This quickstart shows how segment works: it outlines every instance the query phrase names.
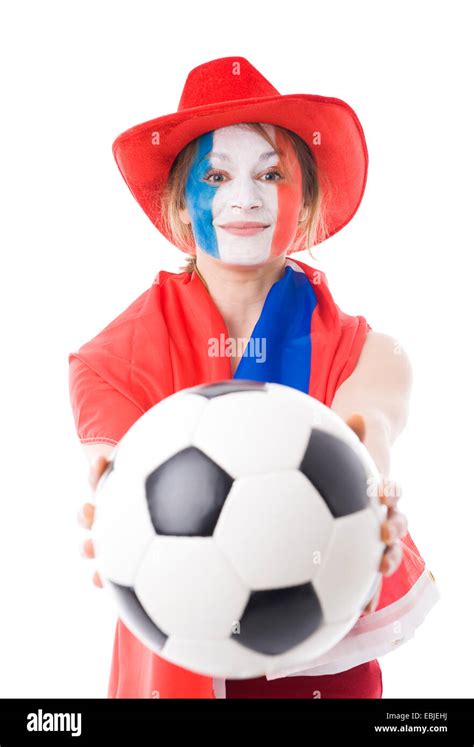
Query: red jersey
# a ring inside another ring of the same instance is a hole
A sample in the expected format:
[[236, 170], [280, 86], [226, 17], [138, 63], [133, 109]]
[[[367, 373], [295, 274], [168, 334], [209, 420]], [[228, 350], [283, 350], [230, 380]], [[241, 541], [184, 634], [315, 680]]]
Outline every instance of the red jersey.
[[[209, 340], [228, 336], [225, 322], [197, 273], [160, 271], [151, 286], [96, 336], [69, 355], [70, 395], [78, 437], [83, 444], [99, 443], [116, 444], [141, 415], [164, 398], [187, 387], [233, 378], [230, 357], [208, 355]], [[325, 654], [309, 662], [304, 670], [279, 672], [266, 680], [294, 677], [295, 686], [302, 676], [317, 678], [338, 673], [374, 670], [373, 661], [410, 638], [438, 597], [435, 583], [409, 533], [402, 539], [403, 559], [396, 572], [383, 580], [381, 596], [376, 611], [361, 618], [342, 640]], [[330, 407], [338, 387], [353, 373], [370, 327], [363, 316], [351, 316], [341, 311], [332, 298], [325, 274], [299, 261], [287, 258], [286, 265], [307, 278], [315, 295], [309, 320], [307, 338], [308, 360], [307, 393]], [[217, 697], [224, 683], [171, 664], [144, 646], [119, 619], [117, 623], [108, 696], [116, 697]], [[233, 685], [234, 690], [241, 692], [241, 686]]]

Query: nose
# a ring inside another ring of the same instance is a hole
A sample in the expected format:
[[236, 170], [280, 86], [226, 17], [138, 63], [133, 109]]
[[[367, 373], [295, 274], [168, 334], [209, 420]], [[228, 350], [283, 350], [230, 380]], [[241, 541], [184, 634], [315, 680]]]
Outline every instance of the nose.
[[231, 203], [231, 208], [234, 212], [238, 212], [241, 210], [249, 210], [262, 207], [262, 201], [257, 187], [252, 178], [245, 178], [247, 179], [236, 180], [235, 191]]

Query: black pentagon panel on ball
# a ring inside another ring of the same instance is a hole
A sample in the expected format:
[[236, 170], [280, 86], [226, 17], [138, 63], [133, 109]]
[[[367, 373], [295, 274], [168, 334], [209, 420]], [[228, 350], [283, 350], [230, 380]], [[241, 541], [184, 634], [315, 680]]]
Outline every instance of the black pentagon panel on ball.
[[264, 655], [279, 655], [285, 653], [301, 643], [319, 628], [323, 620], [322, 608], [312, 583], [306, 583], [301, 585], [284, 588], [252, 592], [240, 621], [240, 631], [232, 633], [231, 638], [245, 647]]
[[108, 583], [110, 584], [113, 594], [117, 596], [118, 608], [125, 608], [139, 638], [148, 642], [149, 646], [154, 645], [158, 650], [162, 649], [167, 640], [168, 636], [153, 622], [144, 609], [141, 604], [133, 589], [116, 583], [109, 580]]
[[210, 399], [236, 392], [259, 391], [266, 391], [266, 383], [250, 380], [225, 380], [205, 385], [201, 385], [185, 390], [188, 392], [198, 394]]
[[146, 479], [145, 488], [150, 517], [156, 532], [160, 535], [208, 537], [212, 535], [225, 501], [233, 483], [233, 478], [201, 450], [191, 446], [179, 452], [156, 468]]
[[324, 500], [333, 517], [337, 518], [348, 515], [364, 509], [369, 505], [367, 478], [364, 467], [354, 450], [345, 442], [331, 434], [318, 429], [313, 429], [311, 433], [307, 447], [299, 469], [310, 481]]

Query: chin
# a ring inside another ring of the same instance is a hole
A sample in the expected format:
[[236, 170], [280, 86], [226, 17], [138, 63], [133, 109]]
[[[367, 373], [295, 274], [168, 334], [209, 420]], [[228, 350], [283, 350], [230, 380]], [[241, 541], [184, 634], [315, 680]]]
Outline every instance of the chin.
[[243, 254], [239, 254], [238, 256], [221, 256], [220, 261], [230, 266], [250, 269], [267, 265], [277, 261], [282, 257], [286, 257], [286, 251], [276, 255], [272, 255], [268, 253], [264, 256], [257, 257], [247, 256]]
[[220, 252], [220, 257], [222, 261], [228, 264], [243, 266], [256, 266], [265, 264], [271, 257], [269, 248], [265, 248], [261, 250], [250, 252], [243, 251], [242, 249], [238, 250], [234, 249], [231, 251], [227, 251], [223, 248]]
[[229, 265], [227, 266], [243, 269], [253, 269], [257, 267], [261, 267], [268, 263], [264, 260], [255, 261], [244, 259], [225, 259], [227, 260], [222, 260], [224, 264]]

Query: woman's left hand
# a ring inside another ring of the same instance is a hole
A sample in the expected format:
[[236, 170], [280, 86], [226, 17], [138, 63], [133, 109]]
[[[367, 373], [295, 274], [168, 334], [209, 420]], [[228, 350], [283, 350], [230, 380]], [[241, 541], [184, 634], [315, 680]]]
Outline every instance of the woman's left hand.
[[[397, 510], [397, 504], [400, 497], [400, 491], [397, 485], [397, 489], [393, 491], [394, 484], [392, 481], [384, 480], [379, 491], [379, 499], [381, 503], [387, 506], [387, 514], [386, 518], [381, 525], [381, 539], [386, 545], [379, 569], [383, 576], [389, 576], [393, 574], [400, 564], [402, 559], [403, 553], [402, 545], [400, 539], [407, 533], [407, 520], [405, 515]], [[364, 609], [362, 615], [368, 614], [376, 609], [380, 596], [382, 585], [382, 578], [375, 594]], [[395, 491], [395, 495], [391, 494]]]

